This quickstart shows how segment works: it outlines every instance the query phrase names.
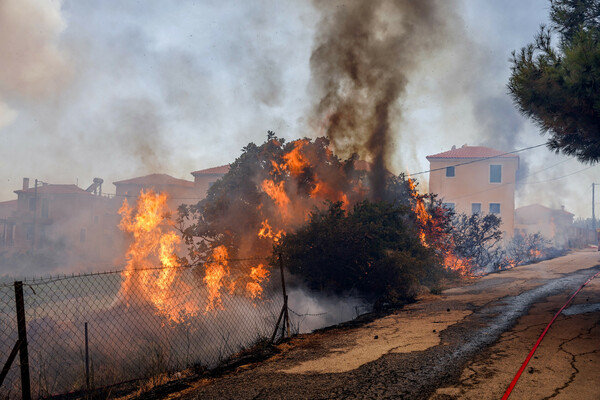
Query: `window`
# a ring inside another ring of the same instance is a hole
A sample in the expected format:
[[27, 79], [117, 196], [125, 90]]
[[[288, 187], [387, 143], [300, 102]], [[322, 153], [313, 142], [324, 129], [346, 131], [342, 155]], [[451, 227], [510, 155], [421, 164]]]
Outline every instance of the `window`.
[[490, 165], [490, 183], [501, 183], [502, 180], [501, 165]]
[[84, 243], [86, 240], [86, 229], [81, 229], [80, 232], [80, 243]]
[[32, 211], [36, 211], [36, 199], [37, 198], [33, 197], [29, 199], [29, 210]]
[[477, 214], [481, 213], [481, 203], [472, 203], [472, 214]]
[[94, 224], [98, 224], [99, 218], [98, 216], [94, 216]]
[[450, 167], [446, 167], [446, 177], [455, 177], [455, 167], [453, 166], [448, 166]]
[[455, 208], [455, 203], [443, 203], [442, 206], [448, 210], [454, 210]]
[[500, 203], [490, 203], [489, 206], [489, 213], [494, 214], [500, 214]]

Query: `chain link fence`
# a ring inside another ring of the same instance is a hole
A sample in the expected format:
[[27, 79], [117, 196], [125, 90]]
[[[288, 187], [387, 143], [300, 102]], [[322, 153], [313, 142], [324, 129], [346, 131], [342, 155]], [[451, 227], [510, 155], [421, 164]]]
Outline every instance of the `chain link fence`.
[[[90, 274], [23, 281], [23, 298], [26, 323], [32, 398], [41, 398], [98, 388], [150, 377], [166, 372], [179, 371], [192, 366], [214, 367], [235, 353], [259, 341], [271, 337], [283, 306], [283, 299], [279, 268], [270, 269], [270, 279], [264, 282], [261, 296], [254, 299], [228, 292], [221, 295], [220, 302], [210, 301], [214, 293], [210, 291], [197, 270], [191, 268], [176, 270], [176, 289], [149, 300], [145, 287], [159, 284], [165, 273], [165, 269]], [[0, 367], [4, 366], [18, 338], [14, 282], [0, 282]], [[0, 386], [0, 398], [21, 398], [21, 383], [19, 357], [15, 358]], [[229, 260], [231, 268], [250, 268], [256, 261]], [[178, 312], [181, 308], [191, 312]]]

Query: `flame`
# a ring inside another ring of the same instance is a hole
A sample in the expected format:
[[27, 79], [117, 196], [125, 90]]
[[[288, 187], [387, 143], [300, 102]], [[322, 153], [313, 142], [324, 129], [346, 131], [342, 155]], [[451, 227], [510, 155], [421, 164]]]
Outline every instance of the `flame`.
[[538, 259], [542, 257], [542, 252], [538, 249], [531, 249], [529, 253], [529, 257], [532, 259]]
[[186, 317], [195, 315], [198, 309], [194, 301], [184, 295], [183, 297], [176, 294], [183, 293], [190, 293], [192, 288], [180, 278], [182, 271], [179, 267], [176, 251], [181, 242], [168, 219], [169, 210], [166, 204], [167, 195], [163, 193], [158, 194], [151, 190], [146, 192], [141, 190], [135, 209], [130, 207], [126, 199], [119, 211], [122, 218], [119, 226], [121, 230], [132, 234], [133, 240], [126, 254], [127, 263], [122, 275], [124, 279], [120, 289], [119, 295], [129, 307], [133, 302], [145, 301], [151, 303], [155, 307], [158, 314], [167, 317], [171, 322], [181, 323]]
[[277, 185], [273, 180], [267, 179], [262, 182], [261, 189], [275, 202], [282, 216], [286, 219], [289, 215], [288, 207], [290, 203], [290, 199], [287, 194], [285, 190], [285, 185], [284, 181], [280, 181]]
[[307, 141], [303, 140], [299, 140], [295, 142], [294, 148], [283, 156], [285, 163], [284, 165], [289, 172], [294, 175], [300, 175], [309, 164], [308, 160], [301, 152], [302, 148], [306, 145]]
[[517, 265], [517, 261], [509, 258], [505, 260], [506, 264], [504, 267], [504, 269], [509, 269], [513, 268]]
[[[435, 224], [432, 215], [428, 212], [423, 199], [416, 188], [416, 182], [408, 176], [407, 181], [413, 201], [412, 209], [416, 216], [417, 222], [419, 229], [419, 237], [422, 244], [426, 247], [430, 247], [431, 245], [428, 240], [428, 231], [432, 241], [435, 243], [445, 242], [445, 244], [440, 246], [439, 250], [443, 257], [443, 264], [446, 269], [453, 271], [458, 272], [462, 275], [470, 275], [473, 267], [472, 261], [458, 256], [452, 252], [455, 246], [451, 236], [441, 231]], [[436, 235], [438, 238], [437, 242], [434, 240]]]
[[419, 195], [415, 182], [409, 177], [407, 180], [410, 189], [411, 197], [413, 198], [414, 202], [412, 209], [416, 216], [417, 220], [420, 230], [419, 234], [421, 242], [425, 247], [429, 247], [429, 244], [427, 242], [424, 228], [425, 228], [432, 219], [431, 215], [427, 211], [423, 199]]
[[471, 262], [462, 258], [458, 257], [450, 252], [448, 252], [444, 257], [444, 266], [449, 270], [459, 272], [466, 276], [471, 269]]
[[267, 279], [270, 275], [269, 271], [264, 268], [263, 264], [260, 264], [256, 267], [251, 268], [250, 277], [252, 281], [247, 283], [246, 288], [250, 295], [252, 299], [259, 298], [262, 296], [263, 289], [260, 284]]
[[[205, 310], [209, 311], [217, 309], [223, 309], [221, 294], [221, 288], [225, 285], [225, 281], [230, 275], [230, 271], [228, 265], [228, 252], [226, 246], [220, 245], [222, 246], [215, 247], [211, 256], [211, 260], [205, 264], [205, 275], [203, 280], [207, 287], [209, 292], [208, 302]], [[230, 283], [229, 286], [233, 289], [235, 286]]]
[[268, 238], [273, 240], [273, 242], [277, 243], [285, 232], [282, 230], [275, 232], [269, 224], [268, 219], [266, 219], [261, 223], [261, 227], [257, 235], [261, 238]]

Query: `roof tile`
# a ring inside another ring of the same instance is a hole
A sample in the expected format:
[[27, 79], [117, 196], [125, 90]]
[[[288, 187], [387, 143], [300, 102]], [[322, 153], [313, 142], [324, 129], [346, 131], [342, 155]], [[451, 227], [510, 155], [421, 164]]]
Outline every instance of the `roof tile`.
[[459, 148], [455, 148], [451, 150], [444, 152], [432, 155], [427, 156], [426, 159], [437, 158], [487, 158], [491, 157], [514, 158], [519, 158], [519, 156], [515, 154], [506, 154], [506, 152], [487, 147], [481, 146], [466, 146], [466, 145]]
[[198, 175], [219, 174], [227, 174], [231, 166], [228, 164], [220, 166], [206, 169], [205, 169], [192, 172], [190, 173], [195, 176]]
[[143, 186], [152, 185], [170, 185], [179, 186], [194, 187], [194, 182], [176, 178], [166, 174], [152, 174], [145, 176], [139, 177], [113, 182], [114, 185], [139, 185]]

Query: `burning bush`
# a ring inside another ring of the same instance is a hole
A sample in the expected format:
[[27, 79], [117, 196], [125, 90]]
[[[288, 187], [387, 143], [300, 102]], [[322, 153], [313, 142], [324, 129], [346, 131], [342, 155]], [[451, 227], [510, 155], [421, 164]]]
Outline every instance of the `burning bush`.
[[506, 253], [506, 257], [505, 262], [497, 269], [507, 269], [519, 265], [531, 263], [543, 259], [553, 258], [559, 256], [564, 255], [566, 251], [551, 247], [551, 241], [545, 238], [539, 232], [532, 234], [516, 234], [507, 246]]
[[433, 250], [423, 245], [410, 208], [404, 205], [364, 200], [354, 205], [351, 210], [346, 211], [341, 202], [331, 203], [327, 209], [312, 212], [308, 223], [293, 233], [285, 235], [277, 245], [275, 251], [283, 254], [290, 272], [302, 278], [310, 289], [322, 292], [332, 292], [338, 294], [353, 292], [370, 299], [398, 303], [412, 300], [417, 293], [419, 284], [432, 277], [440, 266], [436, 263]]

